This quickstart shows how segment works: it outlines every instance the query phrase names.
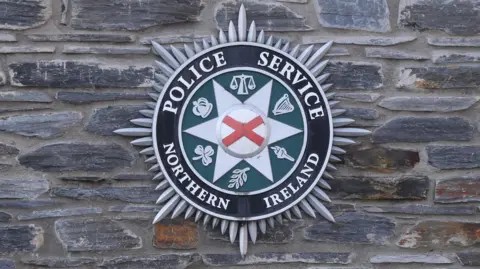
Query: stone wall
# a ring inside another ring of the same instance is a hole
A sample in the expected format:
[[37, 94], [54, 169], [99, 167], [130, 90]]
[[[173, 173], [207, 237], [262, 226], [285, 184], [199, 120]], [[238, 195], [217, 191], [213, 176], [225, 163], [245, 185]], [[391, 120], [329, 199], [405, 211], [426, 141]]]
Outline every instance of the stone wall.
[[143, 158], [127, 139], [113, 135], [112, 130], [130, 126], [129, 120], [139, 117], [153, 78], [153, 57], [149, 44], [152, 39], [164, 44], [197, 41], [227, 26], [228, 20], [236, 18], [237, 1], [182, 0], [0, 0], [0, 268], [97, 268], [108, 269], [169, 268], [352, 268], [459, 268], [480, 266], [480, 148], [478, 95], [480, 87], [480, 0], [322, 0], [244, 1], [249, 19], [255, 19], [258, 27], [292, 42], [319, 44], [331, 39], [336, 41], [328, 56], [332, 60], [328, 68], [341, 105], [358, 125], [374, 132], [349, 149], [337, 173], [338, 178], [330, 181], [334, 202], [329, 206], [338, 222], [309, 219], [278, 223], [249, 248], [249, 254], [244, 260], [239, 256], [237, 244], [231, 244], [218, 231], [189, 220], [175, 219], [152, 226], [157, 194]]

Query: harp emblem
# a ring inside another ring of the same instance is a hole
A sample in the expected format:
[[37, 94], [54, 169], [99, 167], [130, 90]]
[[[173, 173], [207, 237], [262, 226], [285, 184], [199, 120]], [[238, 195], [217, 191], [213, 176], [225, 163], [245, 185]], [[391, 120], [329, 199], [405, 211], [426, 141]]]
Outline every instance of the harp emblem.
[[275, 116], [285, 114], [294, 111], [294, 107], [290, 102], [288, 94], [284, 94], [276, 103], [272, 111]]

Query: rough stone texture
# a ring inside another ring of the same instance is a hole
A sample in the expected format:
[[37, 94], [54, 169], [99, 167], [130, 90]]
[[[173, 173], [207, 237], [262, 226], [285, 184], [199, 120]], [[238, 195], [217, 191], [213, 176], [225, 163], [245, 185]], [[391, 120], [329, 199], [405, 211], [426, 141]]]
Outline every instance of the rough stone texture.
[[98, 220], [91, 218], [82, 218], [84, 219], [57, 220], [55, 223], [55, 231], [65, 250], [70, 252], [87, 251], [123, 250], [128, 249], [137, 249], [142, 247], [142, 240], [130, 230], [125, 227], [118, 222], [107, 219], [102, 219]]
[[459, 97], [451, 96], [447, 97], [427, 96], [416, 97], [404, 96], [399, 96], [397, 97], [391, 97], [383, 99], [378, 105], [384, 108], [395, 111], [407, 111], [430, 112], [451, 112], [465, 110], [469, 108], [479, 100], [475, 97]]
[[0, 92], [0, 102], [25, 102], [46, 103], [50, 103], [53, 101], [52, 100], [48, 94], [42, 92], [34, 91], [7, 91], [5, 92]]
[[380, 98], [381, 94], [371, 93], [356, 93], [340, 92], [342, 93], [337, 93], [335, 96], [336, 99], [344, 101], [350, 101], [364, 103], [372, 103], [376, 101]]
[[98, 214], [102, 213], [102, 209], [100, 208], [93, 208], [89, 207], [91, 208], [78, 208], [60, 209], [52, 210], [38, 211], [34, 211], [31, 213], [23, 215], [18, 215], [17, 218], [19, 220], [30, 220], [48, 218], [60, 217], [73, 216], [80, 216], [94, 214]]
[[[204, 7], [203, 1], [198, 0], [189, 1], [183, 0], [167, 1], [169, 0], [143, 1], [129, 0], [118, 2], [112, 2], [108, 0], [91, 1], [89, 0], [72, 0], [72, 13], [71, 26], [73, 29], [94, 30], [142, 30], [154, 26], [165, 25], [175, 23], [198, 21], [200, 14]], [[110, 14], [114, 9], [115, 15]]]
[[13, 260], [5, 259], [0, 259], [0, 268], [3, 269], [14, 269], [16, 268]]
[[33, 28], [41, 25], [45, 23], [50, 17], [52, 13], [51, 4], [51, 0], [26, 0], [18, 1], [6, 0], [2, 0], [0, 3], [0, 10], [6, 11], [0, 16], [0, 29], [6, 29], [19, 30]]
[[138, 112], [142, 109], [146, 109], [146, 106], [136, 106], [111, 106], [99, 108], [95, 109], [85, 129], [87, 131], [96, 134], [106, 136], [112, 136], [117, 135], [113, 131], [121, 128], [138, 127], [129, 121], [138, 118], [144, 118], [144, 116]]
[[348, 199], [379, 200], [422, 200], [426, 198], [429, 187], [429, 181], [427, 177], [423, 176], [416, 176], [404, 175], [406, 176], [396, 177], [387, 176], [381, 177], [360, 177], [362, 176], [335, 177], [336, 180], [328, 181], [332, 188], [331, 194], [331, 198]]
[[410, 263], [433, 264], [449, 264], [454, 263], [449, 259], [440, 255], [428, 255], [416, 254], [414, 255], [406, 255], [388, 256], [380, 255], [370, 258], [370, 262], [374, 264], [392, 264], [399, 263], [403, 264]]
[[390, 14], [386, 0], [367, 0], [356, 2], [348, 1], [326, 0], [314, 0], [315, 6], [320, 24], [324, 27], [333, 28], [355, 30], [361, 30], [373, 32], [388, 32], [392, 29], [390, 27], [389, 16]]
[[414, 167], [420, 160], [419, 152], [415, 151], [398, 149], [389, 149], [381, 147], [350, 147], [347, 152], [344, 158], [346, 164], [355, 168], [364, 169], [372, 169], [381, 172], [387, 172], [406, 171], [414, 168]]
[[113, 206], [109, 207], [108, 211], [113, 212], [135, 212], [148, 213], [157, 212], [162, 208], [161, 206], [147, 205], [119, 205], [117, 206]]
[[382, 46], [389, 46], [396, 45], [413, 41], [417, 38], [414, 36], [406, 36], [390, 37], [368, 36], [355, 36], [353, 37], [335, 36], [311, 35], [313, 36], [302, 36], [302, 43], [306, 44], [325, 43], [331, 40], [336, 44], [359, 45]]
[[395, 225], [394, 221], [390, 218], [373, 216], [356, 213], [347, 213], [343, 215], [335, 218], [336, 222], [332, 223], [324, 219], [319, 220], [315, 224], [310, 226], [305, 229], [304, 238], [308, 240], [331, 243], [344, 243], [363, 244], [384, 245], [388, 244], [388, 240], [394, 235]]
[[13, 63], [9, 65], [10, 80], [13, 86], [24, 87], [40, 87], [63, 88], [115, 88], [146, 87], [151, 86], [153, 79], [153, 67], [141, 67], [121, 65], [108, 65], [92, 62], [82, 62], [55, 60], [53, 61], [25, 62], [21, 63]]
[[268, 253], [258, 253], [249, 255], [244, 259], [238, 254], [202, 254], [203, 261], [206, 265], [215, 266], [224, 266], [247, 265], [267, 264], [288, 263], [326, 264], [347, 264], [351, 263], [352, 253], [316, 252], [288, 253], [281, 253], [272, 252]]
[[78, 105], [83, 104], [87, 104], [95, 102], [109, 101], [126, 100], [150, 100], [151, 98], [146, 93], [138, 92], [83, 92], [65, 91], [57, 92], [56, 99], [68, 103]]
[[58, 143], [44, 146], [38, 149], [22, 155], [18, 159], [21, 165], [37, 170], [49, 172], [54, 171], [74, 171], [78, 170], [97, 171], [109, 171], [115, 168], [120, 167], [124, 168], [130, 166], [134, 158], [128, 151], [116, 144], [97, 144], [75, 143]]
[[480, 252], [457, 252], [456, 254], [459, 261], [462, 265], [467, 266], [480, 266]]
[[113, 180], [120, 181], [151, 181], [155, 174], [151, 173], [121, 173], [112, 177]]
[[0, 86], [5, 85], [6, 81], [6, 78], [5, 73], [4, 73], [0, 71]]
[[460, 0], [402, 0], [399, 5], [399, 14], [398, 23], [403, 26], [417, 30], [439, 30], [456, 35], [474, 35], [480, 33], [480, 18], [478, 10], [480, 10], [480, 4], [478, 1]]
[[[276, 223], [275, 227], [272, 230], [269, 226], [265, 234], [259, 232], [257, 236], [257, 243], [262, 244], [287, 244], [292, 242], [294, 238], [295, 231], [300, 228], [304, 226], [304, 220], [293, 220], [291, 221], [285, 221], [281, 224]], [[226, 242], [230, 242], [229, 236], [227, 232], [222, 236], [220, 229], [208, 229], [208, 238], [216, 240], [220, 240]], [[333, 213], [334, 210], [328, 209]], [[235, 241], [238, 242], [238, 237]]]
[[129, 257], [125, 256], [109, 259], [104, 260], [98, 267], [100, 269], [137, 269], [141, 268], [150, 269], [160, 268], [165, 269], [184, 269], [195, 263], [199, 262], [202, 258], [197, 254], [186, 253], [182, 254], [160, 254], [153, 256], [133, 256]]
[[0, 131], [16, 134], [29, 137], [36, 137], [44, 139], [50, 139], [63, 136], [70, 128], [80, 123], [83, 117], [81, 113], [77, 112], [58, 112], [56, 113], [22, 116], [14, 116], [5, 118], [0, 121]]
[[8, 145], [6, 144], [0, 143], [0, 156], [14, 156], [18, 155], [19, 151], [19, 149], [13, 146]]
[[70, 33], [72, 34], [30, 34], [26, 36], [30, 40], [36, 42], [99, 42], [122, 43], [132, 42], [136, 40], [133, 35], [103, 34], [83, 34], [75, 33], [77, 34]]
[[474, 66], [462, 66], [440, 67], [407, 67], [400, 70], [399, 77], [396, 87], [401, 88], [414, 90], [425, 89], [460, 89], [471, 88], [475, 89], [480, 87], [480, 65]]
[[118, 200], [126, 202], [135, 203], [141, 203], [154, 204], [158, 198], [159, 192], [154, 190], [154, 188], [150, 187], [106, 187], [91, 189], [93, 188], [52, 188], [51, 193], [52, 196], [61, 197], [67, 197], [82, 200], [96, 200], [100, 199], [113, 200]]
[[38, 250], [38, 248], [42, 246], [44, 241], [43, 232], [42, 228], [38, 226], [34, 225], [0, 225], [0, 237], [2, 240], [0, 246], [0, 253], [4, 254], [4, 253], [27, 252], [33, 252]]
[[372, 135], [372, 142], [377, 143], [408, 142], [422, 142], [445, 141], [467, 141], [472, 139], [474, 128], [466, 119], [458, 117], [398, 117], [393, 119], [374, 131]]
[[189, 34], [185, 33], [187, 34], [179, 34], [169, 35], [167, 34], [158, 36], [154, 36], [144, 37], [140, 39], [140, 43], [146, 45], [150, 45], [152, 40], [153, 41], [162, 44], [186, 43], [200, 42], [204, 39], [206, 39], [210, 37], [210, 35], [206, 34], [202, 35], [202, 34], [195, 33]]
[[17, 40], [16, 35], [12, 34], [0, 33], [0, 42], [16, 42]]
[[427, 41], [429, 45], [437, 46], [452, 47], [480, 47], [480, 38], [474, 37], [429, 37], [428, 36]]
[[46, 207], [60, 205], [62, 204], [58, 201], [48, 200], [13, 200], [9, 201], [4, 200], [0, 201], [0, 208], [21, 209], [26, 209], [44, 207]]
[[428, 164], [434, 167], [441, 169], [465, 169], [480, 168], [480, 146], [471, 145], [467, 146], [449, 146], [431, 145], [426, 147], [428, 158]]
[[42, 178], [30, 178], [23, 177], [19, 178], [0, 178], [0, 199], [20, 199], [18, 198], [34, 199], [44, 193], [48, 191], [49, 187], [48, 181]]
[[0, 54], [11, 54], [40, 53], [51, 53], [55, 52], [56, 47], [50, 46], [20, 46], [16, 45], [18, 46], [4, 46], [0, 47]]
[[464, 176], [451, 179], [437, 181], [435, 188], [435, 203], [448, 203], [471, 202], [480, 202], [480, 177], [476, 176]]
[[69, 45], [71, 46], [64, 46], [62, 53], [69, 54], [110, 54], [114, 55], [137, 54], [149, 54], [151, 51], [151, 49], [147, 47], [136, 47], [114, 46], [95, 46], [97, 47], [89, 46], [75, 46]]
[[48, 110], [52, 108], [52, 104], [43, 104], [45, 103], [36, 104], [19, 102], [17, 103], [11, 103], [7, 106], [0, 106], [0, 113], [4, 113], [17, 112], [21, 111], [22, 112], [33, 111]]
[[12, 220], [12, 215], [9, 214], [5, 212], [1, 212], [0, 210], [0, 223], [4, 223], [9, 222]]
[[478, 234], [480, 230], [480, 223], [468, 222], [455, 222], [427, 220], [428, 221], [422, 221], [410, 228], [404, 233], [401, 236], [397, 244], [399, 247], [406, 248], [417, 248], [421, 247], [430, 248], [442, 248], [448, 246], [455, 246], [464, 247], [478, 245], [479, 241]]
[[199, 239], [197, 225], [195, 222], [181, 219], [166, 219], [154, 225], [155, 234], [153, 239], [153, 243], [155, 247], [162, 249], [193, 249], [197, 248], [198, 243]]
[[215, 15], [215, 20], [219, 29], [228, 30], [228, 24], [230, 20], [237, 22], [238, 20], [238, 11], [241, 4], [243, 3], [247, 12], [249, 21], [255, 20], [257, 29], [262, 29], [266, 31], [307, 31], [313, 29], [306, 24], [306, 19], [302, 16], [295, 13], [284, 5], [279, 3], [271, 2], [265, 2], [246, 0], [237, 2], [235, 1], [227, 0], [218, 4]]
[[436, 51], [432, 52], [432, 61], [435, 63], [441, 64], [456, 63], [471, 63], [480, 62], [480, 53], [478, 52], [465, 52], [445, 51]]
[[370, 120], [374, 120], [378, 118], [379, 114], [377, 110], [369, 108], [348, 107], [344, 108], [346, 111], [342, 116], [355, 119]]
[[430, 58], [428, 55], [416, 52], [412, 52], [401, 50], [396, 49], [380, 48], [365, 48], [365, 51], [366, 57], [373, 58], [395, 59], [396, 60], [429, 60]]
[[[34, 266], [52, 268], [67, 268], [85, 266], [89, 266], [87, 265], [93, 266], [98, 260], [94, 258], [82, 257], [69, 258], [51, 257], [47, 257], [45, 258], [26, 258], [21, 260], [22, 263], [27, 265]], [[84, 268], [90, 268], [88, 267], [81, 267]]]
[[89, 182], [89, 183], [105, 181], [105, 178], [93, 176], [75, 176], [71, 177], [60, 177], [59, 179], [64, 181], [81, 182]]
[[439, 206], [435, 205], [413, 204], [408, 205], [388, 206], [368, 206], [363, 208], [366, 212], [373, 213], [387, 213], [402, 214], [425, 215], [472, 215], [476, 213], [476, 208], [472, 206]]
[[[377, 89], [383, 87], [383, 77], [381, 65], [361, 62], [355, 62], [338, 61], [334, 62], [330, 62], [325, 69], [325, 73], [330, 73], [331, 75], [327, 81], [327, 83], [334, 83], [333, 88], [345, 90], [360, 89]], [[349, 74], [349, 76], [345, 76], [345, 74]]]

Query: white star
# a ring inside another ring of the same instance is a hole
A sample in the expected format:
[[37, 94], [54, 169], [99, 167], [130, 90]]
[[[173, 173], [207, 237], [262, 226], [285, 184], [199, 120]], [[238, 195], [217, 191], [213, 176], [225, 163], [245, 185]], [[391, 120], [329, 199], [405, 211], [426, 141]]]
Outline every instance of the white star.
[[[202, 123], [183, 131], [189, 134], [218, 145], [219, 143], [217, 136], [217, 123], [220, 116], [233, 106], [243, 104], [235, 96], [214, 80], [213, 81], [213, 86], [216, 102], [215, 106], [218, 113], [218, 117]], [[266, 177], [269, 181], [273, 182], [273, 177], [268, 145], [260, 152], [254, 157], [242, 159], [228, 154], [222, 147], [218, 146], [214, 172], [213, 183], [214, 183], [239, 163], [244, 160]], [[270, 99], [272, 89], [273, 81], [271, 80], [244, 102], [244, 103], [255, 107], [267, 116], [269, 115]], [[271, 129], [268, 144], [272, 144], [301, 132], [302, 130], [295, 128], [271, 118], [267, 118]]]

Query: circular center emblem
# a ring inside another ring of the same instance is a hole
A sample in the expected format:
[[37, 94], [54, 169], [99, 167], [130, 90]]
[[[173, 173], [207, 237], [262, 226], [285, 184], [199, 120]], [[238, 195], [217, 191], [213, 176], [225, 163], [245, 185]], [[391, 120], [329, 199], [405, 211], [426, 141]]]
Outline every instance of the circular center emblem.
[[268, 123], [268, 119], [255, 107], [247, 105], [241, 105], [233, 107], [219, 118], [217, 128], [217, 136], [219, 144], [228, 154], [240, 158], [246, 158], [255, 156], [264, 149], [268, 142], [270, 129]]

